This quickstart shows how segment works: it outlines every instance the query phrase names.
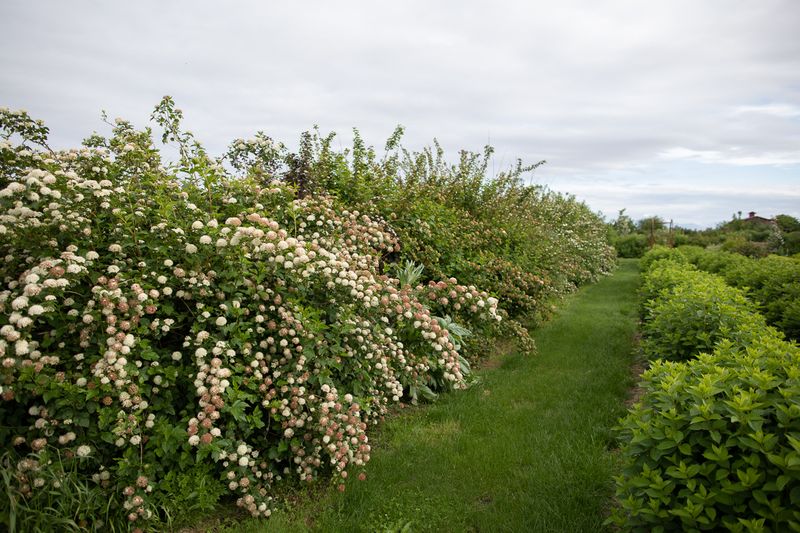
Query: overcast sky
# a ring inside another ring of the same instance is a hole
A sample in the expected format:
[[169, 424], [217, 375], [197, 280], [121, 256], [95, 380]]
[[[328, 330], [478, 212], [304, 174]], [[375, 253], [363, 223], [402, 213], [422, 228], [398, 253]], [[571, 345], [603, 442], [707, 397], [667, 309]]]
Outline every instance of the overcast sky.
[[634, 219], [656, 214], [682, 225], [712, 226], [737, 211], [800, 216], [800, 1], [588, 1], [577, 2], [365, 1], [138, 1], [133, 2], [2, 0], [0, 7], [0, 105], [25, 109], [49, 125], [54, 146], [71, 147], [93, 131], [107, 132], [99, 117], [101, 109], [145, 127], [151, 110], [164, 94], [171, 94], [185, 113], [187, 127], [214, 153], [220, 153], [232, 138], [249, 136], [260, 130], [290, 146], [313, 124], [337, 133], [346, 147], [352, 126], [360, 129], [366, 141], [380, 148], [398, 123], [406, 127], [405, 145], [417, 150], [437, 137], [454, 160], [459, 149], [481, 150], [487, 142], [496, 147], [494, 167], [498, 172], [520, 158], [527, 162], [549, 161], [529, 178], [534, 182], [572, 193], [609, 217], [624, 207]]

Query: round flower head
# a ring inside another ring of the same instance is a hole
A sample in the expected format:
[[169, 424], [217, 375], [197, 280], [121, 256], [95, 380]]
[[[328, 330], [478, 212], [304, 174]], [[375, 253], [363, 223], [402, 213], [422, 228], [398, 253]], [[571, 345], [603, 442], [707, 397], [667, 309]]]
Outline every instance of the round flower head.
[[76, 453], [78, 457], [86, 457], [90, 455], [92, 450], [90, 446], [86, 445], [82, 445], [77, 448]]

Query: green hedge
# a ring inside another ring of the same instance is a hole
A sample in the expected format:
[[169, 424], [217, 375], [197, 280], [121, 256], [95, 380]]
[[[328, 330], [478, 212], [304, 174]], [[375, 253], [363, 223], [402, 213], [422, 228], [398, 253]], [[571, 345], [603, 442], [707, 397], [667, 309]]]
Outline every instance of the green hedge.
[[[643, 375], [641, 399], [621, 421], [618, 428], [622, 470], [616, 481], [617, 504], [608, 522], [628, 531], [705, 531], [725, 529], [735, 531], [800, 531], [800, 348], [768, 325], [740, 290], [727, 286], [719, 276], [693, 270], [693, 266], [662, 258], [673, 254], [656, 251], [660, 258], [651, 258], [641, 293], [650, 298], [645, 307], [645, 349], [652, 358], [650, 369]], [[698, 355], [685, 361], [670, 361], [665, 358], [686, 358]], [[690, 250], [688, 257], [703, 255]]]
[[729, 285], [748, 290], [748, 295], [758, 304], [768, 323], [780, 329], [790, 338], [796, 340], [800, 339], [800, 262], [797, 258], [772, 255], [761, 259], [751, 259], [738, 254], [721, 251], [704, 250], [697, 247], [681, 247], [677, 249], [693, 264], [702, 270], [720, 274]]
[[699, 271], [693, 266], [682, 263], [669, 259], [664, 259], [653, 263], [647, 271], [639, 288], [640, 314], [644, 317], [648, 302], [657, 298], [663, 291], [667, 291], [682, 283], [686, 282], [694, 278], [706, 276], [707, 274]]
[[724, 273], [727, 282], [738, 287], [748, 287], [753, 299], [759, 302], [767, 321], [784, 331], [789, 338], [800, 339], [800, 261], [791, 258], [776, 256], [769, 256], [763, 259], [751, 260], [734, 265]]
[[641, 267], [642, 271], [647, 271], [654, 262], [665, 259], [669, 259], [675, 262], [682, 263], [687, 263], [688, 261], [686, 257], [677, 249], [659, 245], [654, 247], [643, 256], [641, 260]]
[[625, 258], [638, 258], [643, 256], [647, 249], [647, 237], [641, 234], [628, 234], [630, 235], [619, 236], [613, 240], [613, 245], [617, 253], [618, 257]]
[[762, 316], [754, 312], [753, 306], [739, 290], [728, 286], [720, 278], [709, 275], [706, 279], [692, 280], [678, 285], [668, 292], [663, 292], [664, 297], [651, 301], [643, 327], [644, 338], [643, 347], [648, 358], [662, 358], [672, 360], [686, 360], [701, 352], [713, 349], [717, 342], [741, 330], [763, 331], [768, 327]]
[[643, 316], [643, 350], [649, 359], [685, 360], [703, 351], [711, 350], [719, 340], [753, 331], [764, 332], [767, 328], [766, 322], [742, 291], [726, 284], [720, 276], [699, 271], [692, 265], [680, 262], [686, 260], [679, 250], [655, 249], [644, 256], [649, 266], [640, 289], [641, 309]]
[[688, 362], [656, 361], [644, 375], [642, 399], [621, 422], [620, 434], [623, 471], [616, 481], [619, 504], [610, 520], [626, 530], [642, 531], [707, 530], [726, 529], [736, 531], [800, 531], [800, 348], [770, 335], [765, 335], [743, 348], [730, 341], [722, 341], [712, 354], [704, 354]]

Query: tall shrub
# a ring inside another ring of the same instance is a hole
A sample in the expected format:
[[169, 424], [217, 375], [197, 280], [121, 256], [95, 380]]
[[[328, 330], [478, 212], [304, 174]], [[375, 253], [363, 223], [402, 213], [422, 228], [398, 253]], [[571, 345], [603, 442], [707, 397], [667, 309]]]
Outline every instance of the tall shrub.
[[[370, 457], [368, 431], [392, 404], [466, 386], [470, 366], [460, 353], [464, 328], [485, 335], [500, 321], [496, 297], [452, 278], [405, 286], [382, 271], [385, 258], [397, 250], [397, 237], [385, 221], [342, 207], [326, 195], [300, 198], [298, 188], [256, 173], [244, 176], [227, 173], [190, 135], [179, 131], [178, 112], [167, 101], [157, 115], [165, 129], [165, 137], [177, 141], [182, 158], [176, 166], [165, 166], [148, 133], [118, 119], [111, 138], [91, 137], [83, 149], [49, 152], [26, 114], [4, 114], [5, 137], [21, 136], [21, 143], [4, 141], [1, 146], [4, 188], [0, 189], [0, 275], [3, 285], [0, 295], [0, 440], [5, 446], [1, 469], [8, 498], [0, 499], [0, 520], [25, 531], [64, 521], [65, 527], [107, 530], [122, 518], [136, 528], [149, 528], [186, 506], [209, 507], [223, 491], [254, 516], [270, 515], [273, 484], [285, 477], [309, 481], [324, 473], [341, 484], [361, 470]], [[174, 493], [175, 487], [207, 486], [205, 495]], [[76, 493], [105, 495], [76, 500]], [[54, 512], [53, 500], [67, 503]]]

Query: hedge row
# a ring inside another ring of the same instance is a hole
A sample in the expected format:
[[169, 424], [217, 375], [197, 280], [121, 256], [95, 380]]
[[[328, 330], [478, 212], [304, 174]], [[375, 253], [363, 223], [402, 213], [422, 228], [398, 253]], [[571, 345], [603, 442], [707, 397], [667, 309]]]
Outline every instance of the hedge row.
[[762, 258], [749, 258], [739, 254], [722, 251], [712, 251], [693, 246], [682, 246], [677, 249], [690, 262], [702, 270], [721, 275], [729, 285], [747, 290], [748, 296], [756, 302], [768, 323], [780, 329], [791, 339], [800, 340], [800, 260], [796, 257], [788, 257], [772, 255]]
[[523, 185], [521, 165], [493, 179], [485, 177], [485, 159], [464, 153], [458, 165], [446, 165], [434, 153], [408, 154], [392, 138], [382, 159], [357, 139], [352, 152], [333, 150], [329, 137], [304, 136], [297, 154], [262, 134], [233, 142], [226, 155], [213, 159], [190, 133], [180, 130], [180, 112], [167, 97], [153, 113], [165, 141], [176, 144], [179, 161], [164, 161], [151, 133], [118, 118], [108, 138], [93, 134], [80, 148], [54, 151], [47, 146], [47, 128], [24, 113], [0, 108], [0, 479], [0, 529], [13, 531], [94, 530], [166, 530], [228, 498], [256, 517], [270, 515], [278, 484], [326, 479], [340, 488], [364, 474], [372, 430], [390, 407], [470, 386], [470, 361], [498, 335], [518, 337], [529, 352], [533, 343], [518, 319], [546, 313], [554, 298], [610, 269], [613, 254], [605, 243], [602, 219], [574, 199]]
[[[642, 293], [651, 297], [644, 320], [651, 366], [642, 376], [643, 397], [620, 422], [619, 433], [623, 465], [621, 475], [616, 479], [618, 504], [609, 520], [627, 531], [707, 531], [723, 529], [734, 531], [800, 531], [800, 349], [766, 324], [739, 290], [725, 287], [719, 277], [697, 271], [679, 260], [658, 261], [651, 255]], [[676, 362], [658, 356], [661, 349], [667, 357], [684, 359]]]
[[765, 332], [768, 328], [766, 322], [741, 290], [729, 286], [718, 276], [697, 270], [688, 265], [668, 259], [654, 262], [645, 276], [641, 290], [644, 318], [642, 327], [644, 352], [650, 359], [686, 360], [704, 351], [712, 350], [720, 339], [736, 337], [753, 332]]

